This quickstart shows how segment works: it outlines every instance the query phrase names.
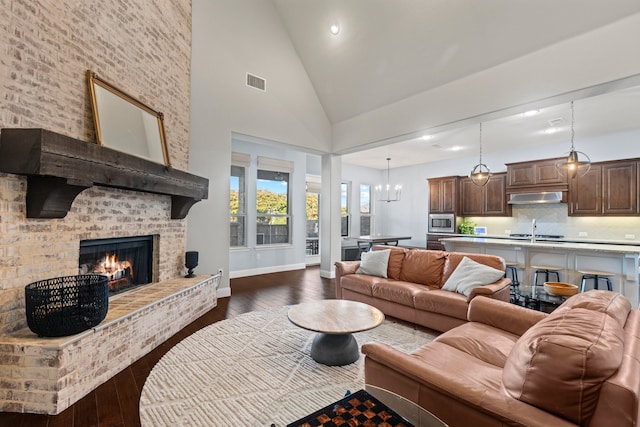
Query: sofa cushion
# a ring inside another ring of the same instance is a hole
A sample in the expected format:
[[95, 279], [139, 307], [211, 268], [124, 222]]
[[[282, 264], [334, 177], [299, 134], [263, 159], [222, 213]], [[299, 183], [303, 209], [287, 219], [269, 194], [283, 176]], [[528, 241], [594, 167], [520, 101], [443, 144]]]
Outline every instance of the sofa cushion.
[[381, 299], [404, 305], [409, 307], [414, 308], [414, 303], [415, 295], [425, 287], [414, 283], [400, 281], [388, 280], [379, 280], [374, 283], [372, 289], [372, 296]]
[[375, 251], [384, 250], [390, 250], [387, 273], [388, 278], [396, 280], [400, 280], [400, 275], [404, 260], [407, 249], [403, 248], [395, 247], [384, 245], [377, 245], [371, 249]]
[[594, 290], [569, 299], [560, 307], [555, 311], [557, 315], [562, 312], [577, 308], [582, 308], [594, 311], [605, 313], [615, 318], [623, 327], [631, 309], [631, 305], [628, 299], [620, 295], [606, 291], [598, 291]]
[[370, 296], [373, 296], [373, 286], [376, 282], [387, 280], [375, 276], [363, 275], [352, 274], [341, 277], [341, 288], [349, 290], [358, 293]]
[[588, 424], [596, 407], [602, 383], [616, 372], [622, 361], [623, 353], [623, 326], [631, 306], [621, 294], [606, 291], [592, 291], [571, 297], [566, 307], [562, 307], [555, 311], [525, 332], [515, 345], [505, 364], [503, 375], [503, 383], [508, 393], [515, 398], [582, 425]]
[[435, 341], [448, 345], [492, 365], [502, 368], [519, 337], [519, 336], [491, 326], [475, 322], [470, 322], [452, 329], [437, 337]]
[[442, 286], [449, 279], [450, 275], [454, 272], [461, 261], [466, 257], [472, 260], [504, 272], [505, 270], [505, 266], [504, 259], [498, 256], [492, 255], [454, 252], [446, 252], [446, 257], [443, 272], [441, 279], [440, 286]]
[[414, 295], [414, 305], [417, 310], [432, 312], [460, 319], [467, 321], [468, 302], [466, 298], [461, 294], [441, 290], [436, 286], [432, 286], [431, 288], [425, 287]]
[[474, 288], [490, 284], [495, 282], [504, 276], [504, 272], [480, 263], [476, 262], [465, 256], [445, 283], [442, 288], [444, 290], [461, 293], [468, 297]]
[[412, 249], [407, 251], [402, 265], [402, 269], [400, 275], [400, 280], [425, 285], [434, 285], [440, 287], [442, 274], [445, 261], [445, 253], [441, 251], [433, 251]]
[[387, 270], [390, 252], [390, 250], [382, 250], [378, 251], [362, 252], [361, 257], [360, 267], [356, 270], [356, 274], [363, 274], [387, 278]]

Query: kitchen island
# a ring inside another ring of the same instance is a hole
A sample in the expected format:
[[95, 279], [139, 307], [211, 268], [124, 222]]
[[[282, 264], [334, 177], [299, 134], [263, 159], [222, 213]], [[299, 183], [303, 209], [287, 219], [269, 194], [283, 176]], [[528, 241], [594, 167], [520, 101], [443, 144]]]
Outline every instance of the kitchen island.
[[[535, 270], [531, 266], [541, 265], [552, 266], [560, 268], [560, 281], [580, 285], [581, 274], [578, 270], [597, 270], [610, 273], [614, 291], [622, 293], [630, 300], [633, 306], [637, 307], [640, 300], [639, 272], [640, 246], [632, 245], [593, 243], [579, 243], [563, 241], [535, 241], [520, 239], [510, 239], [479, 237], [454, 237], [440, 239], [448, 251], [490, 254], [500, 256], [508, 262], [513, 262], [519, 265], [518, 273], [521, 283], [530, 287]], [[600, 289], [604, 289], [601, 282]]]

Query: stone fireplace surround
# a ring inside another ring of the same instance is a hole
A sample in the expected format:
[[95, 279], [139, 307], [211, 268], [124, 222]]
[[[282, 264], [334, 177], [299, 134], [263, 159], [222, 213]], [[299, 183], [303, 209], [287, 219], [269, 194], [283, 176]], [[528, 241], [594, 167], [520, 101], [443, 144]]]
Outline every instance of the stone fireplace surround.
[[[5, 54], [0, 62], [3, 106], [0, 122], [2, 128], [43, 128], [79, 139], [94, 146], [96, 139], [85, 74], [87, 69], [92, 69], [143, 102], [164, 113], [165, 127], [172, 166], [177, 170], [189, 171], [191, 87], [191, 2], [182, 0], [151, 2], [139, 0], [122, 0], [99, 3], [74, 0], [62, 2], [34, 0], [9, 2], [0, 15], [0, 44]], [[140, 235], [159, 235], [159, 284], [183, 277], [186, 243], [186, 220], [172, 219], [173, 196], [95, 186], [85, 189], [74, 199], [67, 216], [57, 219], [39, 219], [26, 217], [27, 178], [18, 174], [0, 172], [0, 336], [2, 341], [26, 327], [24, 311], [24, 287], [29, 283], [46, 278], [77, 274], [79, 240]], [[0, 343], [0, 367], [12, 357]], [[15, 378], [5, 376], [6, 370], [0, 373], [0, 384], [15, 382]], [[18, 379], [31, 389], [35, 383]], [[6, 391], [1, 390], [0, 399], [9, 397]]]
[[[75, 161], [96, 150], [94, 145], [41, 130], [32, 131], [28, 134], [37, 136], [32, 145], [41, 149], [27, 151], [23, 161], [11, 155], [12, 162], [0, 162], [0, 254], [0, 321], [0, 411], [58, 414], [216, 305], [216, 290], [220, 276], [200, 276], [188, 279], [183, 278], [185, 225], [182, 219], [196, 200], [206, 198], [208, 181], [176, 170], [165, 170], [151, 165], [128, 171], [132, 185], [121, 185], [123, 164], [140, 164], [136, 158], [129, 162], [118, 154], [118, 160], [86, 167], [88, 179], [79, 180], [73, 176], [56, 179], [52, 188], [37, 180], [35, 187], [29, 176], [64, 174], [75, 174]], [[46, 278], [77, 274], [80, 240], [146, 234], [157, 236], [158, 281], [112, 297], [106, 319], [98, 326], [74, 336], [57, 338], [39, 338], [27, 328], [24, 312], [24, 286], [30, 282]], [[50, 194], [41, 195], [41, 190], [66, 193], [70, 185], [75, 193], [62, 204], [51, 204]], [[48, 213], [30, 216], [28, 203], [34, 196], [46, 209], [31, 211]], [[81, 150], [81, 155], [64, 153], [61, 167], [59, 147], [70, 145]], [[0, 154], [6, 147], [7, 133], [0, 133]], [[21, 164], [24, 170], [7, 170], [8, 165]], [[47, 156], [56, 156], [56, 161], [46, 160]], [[55, 173], [42, 173], [52, 167]], [[85, 187], [76, 192], [78, 183]]]

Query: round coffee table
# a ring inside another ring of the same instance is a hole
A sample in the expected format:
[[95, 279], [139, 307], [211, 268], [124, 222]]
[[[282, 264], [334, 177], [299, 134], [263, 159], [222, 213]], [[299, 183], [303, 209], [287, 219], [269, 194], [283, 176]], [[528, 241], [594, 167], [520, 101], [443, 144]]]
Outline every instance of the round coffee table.
[[321, 300], [312, 302], [295, 305], [288, 310], [288, 318], [295, 325], [318, 333], [314, 339], [311, 348], [311, 356], [316, 362], [331, 366], [338, 366], [345, 365], [355, 362], [360, 356], [359, 347], [352, 333], [368, 330], [376, 327], [384, 321], [384, 314], [376, 308], [360, 302], [344, 300]]

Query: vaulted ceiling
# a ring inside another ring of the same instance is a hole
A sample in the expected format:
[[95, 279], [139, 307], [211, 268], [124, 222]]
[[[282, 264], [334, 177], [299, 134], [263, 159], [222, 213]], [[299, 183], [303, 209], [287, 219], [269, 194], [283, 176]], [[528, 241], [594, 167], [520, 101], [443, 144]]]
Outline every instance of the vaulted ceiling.
[[[326, 114], [332, 123], [337, 123], [522, 56], [640, 12], [640, 2], [636, 0], [544, 0], [528, 1], [494, 0], [273, 0], [277, 11], [308, 74]], [[425, 155], [431, 160], [456, 155], [442, 148], [461, 144], [462, 133], [470, 133], [464, 140], [468, 145], [477, 143], [477, 125], [471, 129], [451, 130], [452, 136], [440, 135], [441, 141], [427, 145], [433, 153]], [[385, 168], [386, 163], [381, 155], [388, 147], [372, 153], [368, 162], [366, 153], [359, 153], [357, 163], [372, 167]], [[406, 164], [422, 162], [411, 147], [412, 141], [403, 141], [393, 152], [401, 156], [400, 149], [405, 153]], [[544, 123], [561, 115], [566, 127], [569, 108], [565, 105], [540, 117], [539, 122]], [[333, 24], [339, 25], [340, 32], [333, 36], [328, 29]], [[500, 127], [506, 132], [509, 125], [495, 125], [496, 139]], [[635, 102], [640, 102], [639, 96], [624, 94]], [[621, 121], [617, 112], [611, 111], [616, 123]], [[599, 121], [613, 123], [606, 116]], [[491, 126], [487, 125], [487, 134], [491, 133]], [[587, 114], [586, 106], [581, 113]], [[510, 137], [505, 133], [504, 141]]]

